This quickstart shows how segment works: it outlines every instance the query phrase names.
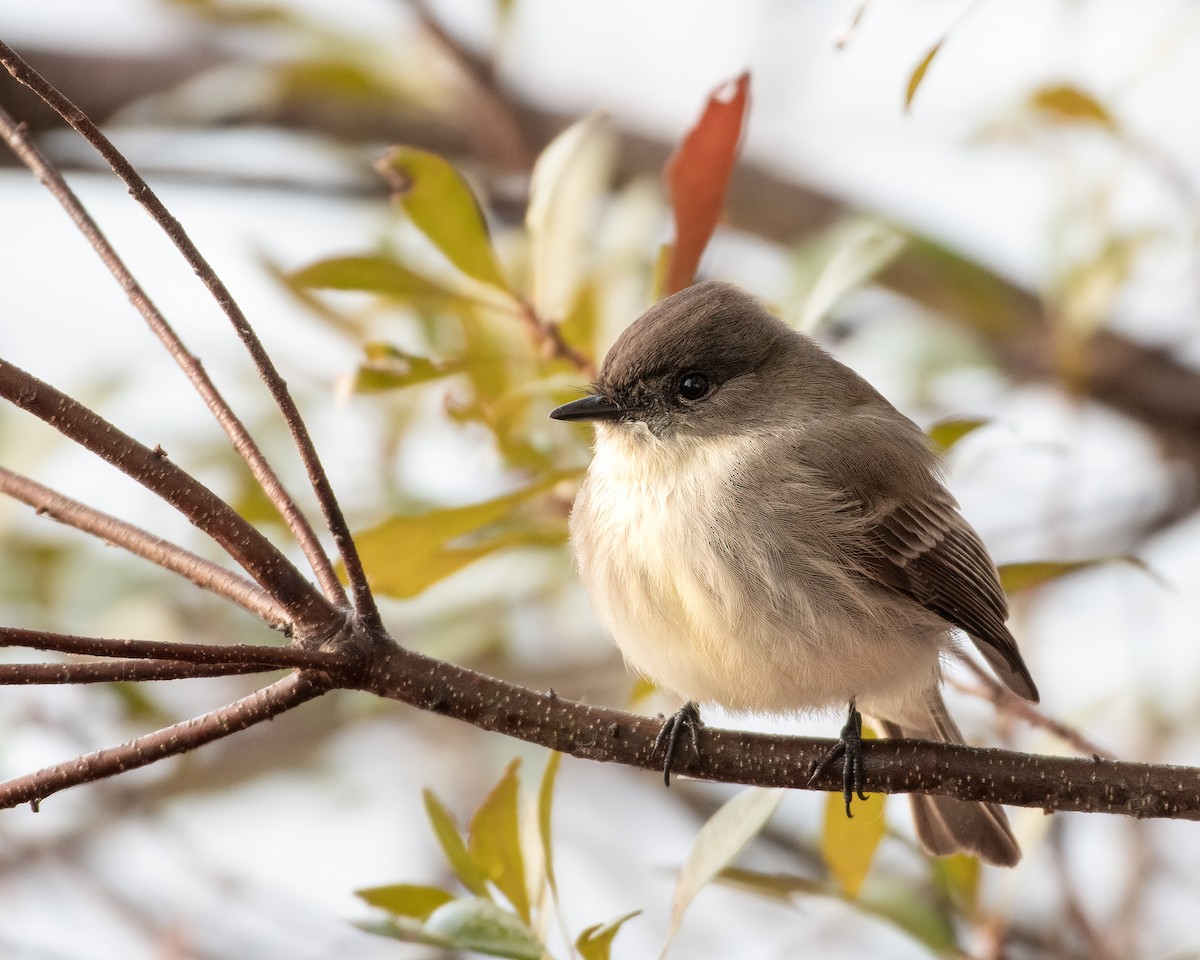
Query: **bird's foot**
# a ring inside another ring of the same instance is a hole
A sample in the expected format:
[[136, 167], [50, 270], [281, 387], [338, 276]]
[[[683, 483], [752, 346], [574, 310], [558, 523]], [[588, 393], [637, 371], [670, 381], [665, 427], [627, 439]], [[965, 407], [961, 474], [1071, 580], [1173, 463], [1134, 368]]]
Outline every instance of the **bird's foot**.
[[840, 733], [840, 738], [838, 742], [817, 765], [809, 779], [810, 785], [834, 763], [841, 758], [843, 762], [843, 794], [847, 818], [852, 818], [851, 806], [854, 795], [863, 801], [868, 800], [863, 791], [862, 731], [862, 717], [856, 708], [855, 702], [850, 700], [847, 720]]
[[700, 754], [699, 747], [698, 730], [703, 726], [696, 702], [689, 701], [664, 722], [656, 739], [651, 757], [656, 756], [661, 750], [664, 758], [664, 782], [669, 788], [671, 772], [681, 740], [686, 736], [694, 756], [698, 759]]

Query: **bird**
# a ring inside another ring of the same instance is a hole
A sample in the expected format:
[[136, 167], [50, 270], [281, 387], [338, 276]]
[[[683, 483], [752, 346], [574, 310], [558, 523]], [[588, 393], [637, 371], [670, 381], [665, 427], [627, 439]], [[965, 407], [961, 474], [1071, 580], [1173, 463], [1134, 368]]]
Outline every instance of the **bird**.
[[[845, 754], [847, 814], [852, 786], [862, 796], [857, 738], [863, 712], [888, 736], [958, 743], [963, 739], [941, 696], [942, 663], [965, 634], [1008, 690], [1035, 703], [1038, 690], [1007, 626], [1007, 605], [995, 564], [942, 481], [938, 452], [926, 434], [861, 377], [734, 284], [704, 280], [661, 300], [624, 330], [607, 352], [589, 395], [552, 410], [552, 419], [594, 423], [594, 453], [571, 510], [569, 539], [594, 613], [633, 671], [688, 703], [662, 730], [671, 739], [666, 777], [681, 725], [699, 720], [695, 704], [715, 704], [735, 714], [795, 715], [849, 707], [839, 749]], [[966, 852], [994, 865], [1014, 866], [1022, 855], [1003, 809], [995, 803], [916, 794], [911, 797], [917, 837], [931, 855]]]

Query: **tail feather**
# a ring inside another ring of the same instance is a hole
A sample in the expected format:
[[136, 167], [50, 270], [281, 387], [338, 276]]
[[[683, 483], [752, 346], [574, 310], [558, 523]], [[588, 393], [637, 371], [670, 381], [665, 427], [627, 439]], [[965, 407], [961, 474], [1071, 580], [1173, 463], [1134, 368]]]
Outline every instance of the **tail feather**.
[[[912, 794], [911, 799], [917, 835], [926, 851], [938, 856], [966, 852], [996, 866], [1013, 866], [1020, 860], [1021, 852], [1002, 806], [980, 801], [964, 801], [946, 797]], [[927, 739], [941, 742], [962, 743], [962, 737], [946, 709], [939, 692], [935, 689], [926, 700], [926, 718], [906, 717], [904, 724], [878, 718], [885, 734], [891, 738]]]

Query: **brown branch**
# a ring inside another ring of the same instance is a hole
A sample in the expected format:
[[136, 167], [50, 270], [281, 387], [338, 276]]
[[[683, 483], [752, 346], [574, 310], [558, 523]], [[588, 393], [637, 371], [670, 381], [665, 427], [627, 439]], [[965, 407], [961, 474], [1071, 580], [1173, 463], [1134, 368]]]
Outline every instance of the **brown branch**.
[[[87, 116], [5, 44], [0, 41], [0, 61], [17, 81], [31, 90], [95, 148], [155, 222], [164, 231], [216, 301], [247, 350], [287, 424], [344, 565], [359, 615], [376, 628], [382, 623], [351, 534], [307, 428], [285, 382], [234, 297], [183, 228], [131, 164]], [[236, 449], [294, 533], [328, 597], [335, 603], [345, 595], [316, 535], [238, 419], [216, 391], [196, 361], [183, 348], [164, 320], [158, 324], [143, 310], [146, 317], [167, 346], [230, 437]], [[82, 230], [84, 224], [64, 201], [70, 190], [19, 127], [8, 139], [12, 147], [66, 207]], [[133, 300], [127, 270], [123, 276], [114, 272]], [[77, 199], [73, 208], [90, 222]], [[62, 187], [50, 186], [55, 176]]]
[[258, 585], [202, 557], [131, 524], [70, 498], [21, 475], [0, 467], [0, 492], [32, 506], [38, 513], [85, 532], [186, 578], [197, 586], [210, 591], [255, 614], [277, 629], [283, 629], [290, 622], [287, 612]]
[[207, 743], [225, 737], [276, 716], [324, 693], [328, 689], [309, 674], [292, 674], [246, 697], [203, 715], [159, 730], [116, 747], [101, 750], [0, 784], [0, 807], [7, 808], [30, 802], [36, 808], [42, 800], [68, 787], [97, 780], [144, 766], [165, 758], [193, 750]]
[[[866, 791], [888, 793], [914, 792], [1059, 811], [1106, 812], [1142, 818], [1200, 819], [1200, 768], [1045, 756], [922, 741], [882, 739], [863, 743]], [[654, 744], [663, 721], [615, 710], [576, 703], [526, 689], [396, 647], [370, 667], [357, 688], [581, 758], [660, 770]], [[833, 746], [833, 741], [705, 728], [700, 733], [700, 757], [685, 752], [675, 765], [678, 773], [702, 779], [768, 787], [806, 788], [811, 771]], [[813, 789], [841, 791], [841, 771], [829, 771], [812, 783]]]
[[352, 669], [357, 662], [354, 658], [338, 652], [294, 647], [275, 647], [246, 644], [223, 645], [128, 639], [94, 638], [12, 627], [0, 627], [0, 647], [22, 647], [82, 656], [170, 660], [199, 664], [215, 664], [236, 663], [272, 669], [302, 668], [343, 672]]
[[133, 439], [83, 405], [16, 366], [0, 359], [0, 396], [45, 421], [73, 441], [103, 458], [180, 511], [187, 519], [214, 539], [244, 570], [290, 613], [292, 619], [309, 631], [324, 635], [336, 629], [342, 618], [269, 540], [209, 489], [164, 456]]
[[217, 662], [200, 664], [174, 660], [139, 659], [81, 663], [18, 663], [0, 664], [0, 685], [77, 684], [119, 682], [138, 682], [204, 678], [271, 671], [274, 667], [258, 664]]

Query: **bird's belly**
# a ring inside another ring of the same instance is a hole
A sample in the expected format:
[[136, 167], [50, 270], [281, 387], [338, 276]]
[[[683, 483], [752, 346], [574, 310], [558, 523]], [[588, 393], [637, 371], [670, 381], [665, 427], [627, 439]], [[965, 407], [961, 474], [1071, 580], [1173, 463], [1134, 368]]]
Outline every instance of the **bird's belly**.
[[836, 707], [859, 695], [894, 698], [928, 686], [937, 668], [939, 644], [927, 636], [917, 646], [896, 638], [895, 623], [848, 615], [842, 608], [817, 606], [803, 586], [813, 577], [828, 577], [826, 568], [805, 569], [804, 553], [791, 557], [787, 576], [772, 576], [769, 556], [747, 557], [744, 552], [759, 549], [760, 537], [737, 537], [741, 557], [733, 558], [721, 532], [730, 521], [725, 500], [678, 476], [664, 482], [610, 483], [593, 471], [586, 501], [576, 506], [587, 511], [586, 525], [573, 518], [581, 572], [596, 614], [634, 670], [682, 698], [715, 703], [734, 711], [781, 713]]

